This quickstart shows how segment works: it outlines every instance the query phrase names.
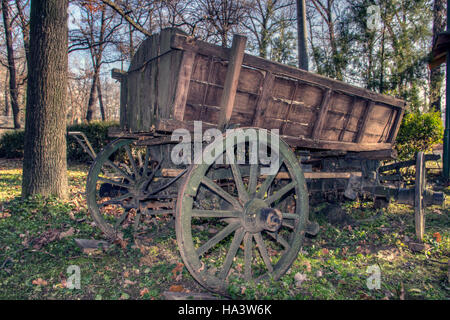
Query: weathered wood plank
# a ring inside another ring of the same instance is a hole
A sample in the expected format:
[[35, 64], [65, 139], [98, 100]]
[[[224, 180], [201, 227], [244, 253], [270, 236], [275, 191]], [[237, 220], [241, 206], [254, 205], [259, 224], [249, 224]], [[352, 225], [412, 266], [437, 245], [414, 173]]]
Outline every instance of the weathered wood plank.
[[346, 131], [353, 113], [354, 108], [352, 107], [355, 105], [356, 101], [357, 98], [354, 95], [350, 108], [351, 110], [345, 116], [345, 120], [342, 131], [341, 132], [338, 139], [339, 141], [343, 141], [344, 135]]
[[403, 117], [404, 111], [406, 110], [402, 109], [398, 109], [397, 112], [397, 114], [395, 118], [394, 123], [391, 128], [388, 138], [386, 141], [388, 143], [393, 143], [395, 138], [396, 138], [401, 124], [401, 120]]
[[116, 80], [120, 82], [122, 81], [125, 76], [126, 78], [127, 72], [124, 71], [116, 68], [115, 68], [111, 70], [111, 77]]
[[[305, 179], [349, 179], [352, 175], [360, 177], [362, 176], [362, 172], [358, 171], [353, 172], [304, 172]], [[165, 168], [161, 170], [161, 175], [164, 177], [175, 177], [182, 173], [184, 169], [171, 169]], [[276, 175], [275, 179], [291, 179], [290, 173], [286, 172], [280, 172]], [[263, 174], [261, 177], [265, 177]]]
[[268, 99], [270, 98], [270, 94], [272, 87], [274, 79], [273, 73], [269, 72], [268, 71], [264, 79], [260, 94], [257, 101], [255, 113], [253, 120], [253, 126], [257, 127], [261, 127], [262, 125], [263, 120], [262, 118], [264, 114], [265, 110], [268, 106]]
[[292, 92], [288, 108], [287, 108], [283, 118], [283, 122], [280, 128], [280, 134], [284, 134], [285, 132], [286, 126], [288, 122], [290, 119], [289, 117], [291, 112], [294, 100], [299, 87], [299, 84], [297, 80], [293, 88], [291, 88]]
[[[251, 55], [245, 54], [243, 60], [243, 64], [249, 66], [271, 72], [275, 74], [281, 74], [316, 84], [321, 86], [333, 88], [334, 91], [340, 91], [344, 93], [358, 96], [367, 99], [399, 107], [404, 109], [405, 103], [403, 100], [397, 99], [389, 96], [383, 95], [339, 81], [322, 76], [289, 66]], [[173, 35], [171, 44], [172, 48], [185, 50], [189, 49], [205, 55], [215, 56], [227, 60], [230, 49], [220, 47], [201, 41], [189, 41], [189, 37], [178, 35]]]
[[192, 51], [184, 51], [183, 54], [180, 67], [180, 71], [178, 77], [178, 82], [176, 88], [174, 104], [174, 108], [173, 115], [174, 119], [182, 121], [184, 117], [186, 103], [189, 90], [190, 81], [196, 54]]
[[312, 139], [320, 139], [325, 120], [327, 115], [330, 104], [332, 93], [332, 91], [329, 87], [324, 94], [319, 113], [316, 121], [314, 127], [312, 135]]
[[239, 79], [240, 70], [241, 70], [245, 47], [247, 39], [246, 37], [239, 35], [234, 35], [232, 47], [230, 53], [229, 60], [224, 88], [222, 93], [220, 105], [221, 109], [221, 113], [219, 123], [219, 128], [224, 128], [228, 124], [230, 119], [232, 115], [235, 97]]
[[355, 140], [356, 143], [361, 143], [365, 133], [366, 127], [367, 127], [369, 118], [375, 104], [374, 101], [369, 101], [366, 108], [364, 112], [364, 114], [361, 120], [361, 124], [358, 130]]

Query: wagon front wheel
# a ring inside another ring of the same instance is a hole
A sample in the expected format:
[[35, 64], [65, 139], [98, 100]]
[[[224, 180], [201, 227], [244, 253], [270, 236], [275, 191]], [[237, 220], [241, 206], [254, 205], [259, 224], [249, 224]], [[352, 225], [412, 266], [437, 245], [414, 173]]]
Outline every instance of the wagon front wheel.
[[[87, 179], [87, 185], [86, 190], [88, 209], [95, 223], [109, 239], [121, 238], [125, 229], [132, 227], [136, 231], [142, 218], [155, 212], [150, 209], [153, 200], [161, 200], [160, 206], [164, 205], [164, 196], [159, 193], [155, 195], [155, 190], [158, 190], [156, 175], [161, 167], [160, 160], [150, 146], [138, 146], [133, 139], [118, 139], [107, 145], [103, 151], [99, 153], [91, 167]], [[169, 208], [171, 202], [166, 204]]]
[[[287, 271], [297, 256], [303, 241], [309, 213], [308, 196], [303, 173], [293, 152], [277, 135], [269, 134], [264, 129], [236, 129], [221, 137], [205, 148], [202, 160], [197, 159], [191, 167], [179, 191], [176, 214], [176, 232], [179, 249], [186, 266], [195, 279], [206, 288], [219, 293], [227, 294], [229, 285], [233, 282], [238, 285], [244, 282], [255, 282], [271, 277], [278, 279]], [[265, 154], [264, 161], [259, 156], [255, 162], [254, 154], [260, 155]]]

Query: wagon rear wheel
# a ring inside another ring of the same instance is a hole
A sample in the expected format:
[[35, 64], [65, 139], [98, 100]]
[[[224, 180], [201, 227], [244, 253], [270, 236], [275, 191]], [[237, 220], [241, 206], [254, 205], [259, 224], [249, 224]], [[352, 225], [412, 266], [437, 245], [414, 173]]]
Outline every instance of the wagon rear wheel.
[[[89, 171], [86, 190], [88, 209], [96, 224], [105, 234], [108, 239], [122, 238], [124, 229], [132, 226], [136, 231], [143, 216], [157, 212], [161, 213], [174, 211], [172, 210], [164, 210], [152, 211], [149, 207], [153, 200], [161, 199], [159, 206], [164, 209], [164, 194], [153, 194], [157, 186], [156, 176], [161, 167], [160, 159], [149, 146], [135, 146], [135, 140], [127, 139], [118, 139], [109, 144], [96, 158]], [[165, 204], [170, 207], [171, 201]]]
[[[273, 134], [264, 137], [265, 130], [247, 129], [238, 129], [224, 135], [205, 148], [202, 163], [198, 158], [191, 167], [181, 187], [178, 195], [176, 215], [176, 232], [179, 249], [186, 266], [196, 280], [212, 291], [227, 294], [230, 282], [255, 281], [270, 277], [278, 279], [287, 271], [297, 256], [303, 241], [309, 212], [308, 195], [303, 173], [295, 156], [287, 144]], [[258, 157], [258, 162], [250, 159], [256, 152], [254, 141], [258, 149], [267, 148], [267, 154], [271, 155], [273, 170]], [[245, 163], [237, 164], [230, 159], [235, 156], [243, 145], [247, 148], [243, 155]], [[215, 154], [211, 159], [228, 159], [222, 164], [206, 162], [205, 155]], [[238, 143], [235, 138], [247, 135], [245, 142]], [[256, 132], [256, 136], [251, 134], [249, 130]], [[225, 153], [223, 146], [228, 146]], [[278, 151], [276, 145], [277, 141], [279, 145]]]

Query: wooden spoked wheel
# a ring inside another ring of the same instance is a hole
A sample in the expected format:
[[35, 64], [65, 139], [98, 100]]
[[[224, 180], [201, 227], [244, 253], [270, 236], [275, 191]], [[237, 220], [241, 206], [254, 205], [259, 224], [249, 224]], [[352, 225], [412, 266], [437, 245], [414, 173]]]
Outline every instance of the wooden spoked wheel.
[[142, 216], [173, 211], [174, 210], [152, 210], [151, 204], [158, 201], [160, 207], [164, 208], [164, 196], [157, 192], [159, 186], [155, 176], [161, 167], [160, 161], [149, 146], [135, 146], [135, 140], [127, 139], [119, 139], [110, 143], [96, 158], [90, 169], [87, 179], [87, 185], [86, 189], [88, 209], [95, 223], [105, 234], [107, 238], [112, 239], [123, 237], [123, 230], [132, 226], [134, 230], [138, 229]]
[[[303, 241], [309, 212], [308, 195], [303, 173], [298, 161], [288, 145], [276, 135], [270, 133], [264, 138], [265, 129], [234, 129], [207, 146], [203, 152], [203, 163], [197, 158], [187, 174], [178, 194], [176, 214], [176, 234], [181, 255], [189, 271], [198, 282], [212, 291], [227, 294], [229, 283], [235, 279], [237, 284], [246, 281], [255, 282], [268, 277], [279, 279], [289, 268], [297, 256]], [[272, 157], [274, 170], [268, 173], [269, 165], [258, 161], [250, 161], [251, 155], [261, 151], [263, 146]], [[243, 144], [246, 148], [245, 159], [238, 164], [231, 160]], [[214, 154], [210, 159], [223, 159], [222, 164], [206, 162], [204, 156]], [[245, 142], [237, 142], [236, 136], [245, 136]], [[246, 136], [248, 130], [252, 130], [258, 134]], [[254, 141], [258, 147], [258, 151], [252, 148]], [[276, 141], [280, 147], [276, 148]]]

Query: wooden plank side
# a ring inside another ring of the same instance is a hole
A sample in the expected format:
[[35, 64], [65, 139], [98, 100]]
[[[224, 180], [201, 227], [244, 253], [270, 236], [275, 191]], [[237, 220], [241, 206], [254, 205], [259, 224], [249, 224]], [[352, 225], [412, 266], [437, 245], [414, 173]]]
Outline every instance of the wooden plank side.
[[233, 111], [234, 102], [239, 79], [240, 70], [241, 70], [245, 47], [246, 42], [247, 38], [236, 34], [233, 38], [233, 42], [230, 54], [229, 62], [227, 70], [227, 74], [224, 86], [224, 89], [222, 93], [220, 105], [221, 109], [221, 113], [219, 123], [219, 127], [223, 129], [229, 122], [231, 118]]
[[330, 102], [332, 94], [332, 91], [329, 87], [325, 92], [323, 96], [323, 98], [317, 120], [316, 120], [312, 134], [312, 139], [319, 139], [321, 135], [325, 120], [327, 116], [328, 110], [330, 106]]
[[391, 128], [391, 130], [388, 137], [386, 142], [389, 143], [393, 143], [395, 140], [397, 136], [401, 123], [404, 113], [404, 109], [397, 109], [397, 113], [395, 118], [394, 123]]
[[268, 105], [268, 99], [269, 99], [271, 95], [271, 91], [274, 79], [273, 73], [267, 72], [265, 77], [261, 88], [260, 91], [256, 105], [255, 113], [253, 117], [253, 121], [252, 125], [256, 127], [260, 127], [262, 124], [263, 119], [262, 118]]
[[[243, 64], [249, 66], [281, 75], [281, 74], [326, 87], [330, 87], [337, 91], [358, 96], [368, 100], [376, 101], [401, 108], [404, 108], [405, 104], [403, 100], [380, 94], [342, 82], [292, 67], [251, 55], [244, 54]], [[189, 41], [188, 37], [177, 35], [172, 38], [171, 46], [175, 49], [190, 49], [205, 55], [219, 57], [223, 59], [227, 59], [230, 49], [224, 48], [202, 41]]]
[[184, 118], [185, 108], [189, 90], [191, 76], [195, 59], [195, 53], [192, 51], [184, 51], [183, 54], [180, 66], [180, 72], [178, 76], [178, 81], [176, 87], [174, 104], [173, 108], [173, 118], [182, 121]]
[[355, 141], [357, 143], [361, 143], [365, 133], [366, 128], [368, 124], [368, 121], [370, 117], [375, 103], [373, 102], [375, 101], [368, 101], [367, 106], [362, 117], [360, 122], [361, 124], [358, 130]]

